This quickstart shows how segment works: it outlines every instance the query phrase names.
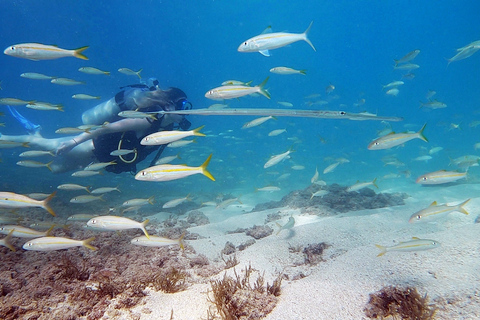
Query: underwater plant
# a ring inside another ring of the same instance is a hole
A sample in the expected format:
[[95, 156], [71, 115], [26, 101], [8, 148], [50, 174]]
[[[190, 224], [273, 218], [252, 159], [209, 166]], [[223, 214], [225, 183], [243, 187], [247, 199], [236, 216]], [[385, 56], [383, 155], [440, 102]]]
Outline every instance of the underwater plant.
[[156, 290], [160, 290], [166, 293], [173, 293], [178, 292], [184, 290], [187, 286], [185, 279], [189, 276], [186, 272], [179, 271], [177, 268], [172, 267], [165, 271], [160, 271], [153, 276], [152, 284]]
[[[277, 298], [280, 294], [281, 279], [281, 275], [274, 281], [272, 285], [264, 285], [265, 281], [263, 275], [259, 275], [252, 286], [251, 281], [251, 274], [255, 271], [250, 265], [244, 269], [243, 276], [237, 274], [234, 268], [234, 273], [235, 277], [231, 277], [224, 274], [223, 279], [211, 281], [211, 296], [207, 299], [216, 307], [216, 313], [224, 320], [241, 320], [260, 319], [264, 317], [273, 310], [277, 302]], [[208, 319], [214, 319], [215, 316], [212, 310], [208, 310]]]
[[416, 288], [409, 287], [403, 288], [388, 286], [374, 293], [370, 294], [369, 302], [364, 310], [367, 317], [374, 319], [378, 318], [383, 319], [390, 316], [394, 319], [421, 320], [428, 320], [432, 319], [436, 310], [435, 306], [428, 304], [428, 299], [426, 295], [423, 297], [419, 294]]

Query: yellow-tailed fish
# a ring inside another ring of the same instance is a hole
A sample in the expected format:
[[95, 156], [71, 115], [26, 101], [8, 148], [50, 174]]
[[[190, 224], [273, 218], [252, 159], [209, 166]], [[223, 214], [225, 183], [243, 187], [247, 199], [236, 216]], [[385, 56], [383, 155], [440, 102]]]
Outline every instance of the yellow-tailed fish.
[[394, 60], [396, 66], [400, 64], [408, 62], [414, 59], [420, 52], [421, 51], [417, 49], [408, 53], [404, 56], [401, 58], [397, 60]]
[[409, 71], [417, 69], [420, 67], [418, 64], [408, 63], [404, 64], [401, 64], [394, 66], [393, 70], [405, 70]]
[[181, 158], [178, 153], [177, 155], [173, 156], [168, 156], [161, 158], [155, 162], [155, 165], [165, 164], [169, 163], [174, 160], [177, 159], [181, 159]]
[[20, 147], [30, 147], [28, 142], [17, 142], [5, 140], [0, 140], [0, 149], [6, 149]]
[[461, 48], [461, 49], [456, 55], [449, 59], [447, 59], [448, 62], [447, 67], [451, 62], [458, 61], [464, 59], [465, 59], [471, 56], [475, 53], [480, 49], [480, 46], [466, 46], [468, 47]]
[[316, 167], [314, 175], [311, 179], [311, 182], [312, 184], [318, 181], [319, 175], [318, 168]]
[[293, 103], [292, 103], [285, 101], [278, 101], [277, 103], [285, 107], [293, 107]]
[[91, 67], [81, 67], [77, 70], [83, 73], [95, 75], [110, 75], [110, 72], [101, 70], [97, 68]]
[[183, 251], [184, 249], [184, 243], [183, 239], [185, 235], [185, 234], [186, 233], [182, 234], [180, 238], [175, 240], [162, 237], [153, 235], [150, 235], [149, 238], [145, 236], [143, 236], [137, 237], [131, 240], [131, 243], [135, 245], [145, 246], [150, 247], [159, 247], [172, 245], [176, 245], [178, 244]]
[[256, 93], [258, 93], [270, 99], [271, 97], [268, 91], [264, 88], [269, 78], [268, 76], [262, 83], [257, 86], [252, 87], [243, 85], [230, 85], [218, 87], [210, 90], [205, 94], [206, 98], [214, 100], [223, 100], [237, 98]]
[[369, 144], [368, 147], [369, 150], [375, 150], [388, 149], [402, 144], [414, 139], [420, 139], [426, 142], [428, 142], [427, 138], [424, 136], [423, 132], [426, 126], [426, 123], [418, 132], [414, 133], [395, 133], [393, 132], [389, 134], [376, 139]]
[[85, 60], [89, 60], [82, 52], [89, 48], [87, 46], [81, 47], [73, 50], [63, 49], [53, 45], [47, 45], [36, 43], [21, 43], [23, 44], [18, 44], [7, 47], [4, 51], [4, 54], [15, 57], [27, 59], [36, 61], [41, 60], [49, 60], [61, 58], [66, 57], [74, 57]]
[[39, 237], [48, 236], [50, 233], [54, 228], [54, 226], [52, 226], [46, 231], [39, 231], [18, 225], [2, 225], [4, 226], [0, 226], [0, 233], [5, 234], [13, 233], [12, 234], [13, 237], [28, 238], [35, 238]]
[[394, 81], [387, 84], [388, 85], [383, 85], [383, 89], [387, 88], [396, 87], [397, 87], [404, 84], [404, 82], [402, 81]]
[[121, 205], [124, 207], [142, 206], [145, 205], [149, 204], [153, 205], [155, 201], [153, 196], [150, 197], [146, 199], [140, 198], [131, 199], [126, 201]]
[[126, 118], [148, 118], [153, 120], [157, 120], [156, 115], [154, 114], [147, 113], [138, 111], [130, 110], [125, 110], [127, 111], [122, 111], [118, 113], [118, 116]]
[[191, 140], [182, 140], [174, 141], [168, 144], [167, 147], [172, 148], [178, 148], [183, 147], [189, 144], [193, 143], [197, 143], [196, 138], [195, 138]]
[[186, 201], [190, 201], [193, 199], [189, 196], [191, 195], [187, 195], [186, 197], [174, 199], [167, 202], [161, 207], [165, 209], [168, 208], [173, 208], [177, 206]]
[[7, 236], [2, 239], [0, 239], [0, 246], [3, 246], [8, 248], [12, 251], [15, 252], [16, 250], [10, 242], [14, 230], [11, 230], [8, 234]]
[[460, 204], [450, 206], [446, 204], [439, 205], [435, 200], [430, 206], [415, 213], [410, 217], [409, 222], [410, 223], [421, 221], [424, 221], [427, 217], [427, 219], [443, 215], [454, 211], [458, 211], [466, 215], [470, 214], [462, 207], [472, 199], [468, 199]]
[[89, 214], [75, 214], [73, 215], [68, 217], [67, 220], [68, 221], [88, 221], [96, 216], [97, 215]]
[[99, 187], [101, 188], [97, 188], [91, 191], [92, 194], [102, 194], [115, 191], [120, 192], [122, 192], [117, 188], [119, 187]]
[[84, 186], [76, 184], [62, 184], [58, 186], [57, 185], [57, 189], [62, 190], [84, 190], [90, 193], [89, 188], [89, 186]]
[[55, 78], [50, 81], [50, 82], [54, 84], [67, 86], [78, 85], [86, 84], [86, 82], [74, 80], [75, 79], [63, 78]]
[[94, 171], [99, 170], [111, 165], [115, 165], [116, 163], [115, 161], [111, 161], [109, 162], [104, 162], [92, 163], [88, 165], [88, 166], [84, 168], [84, 171]]
[[211, 153], [206, 160], [201, 166], [197, 167], [191, 167], [184, 165], [178, 165], [164, 164], [155, 166], [142, 170], [136, 174], [135, 179], [143, 181], [167, 181], [179, 179], [184, 178], [191, 175], [198, 174], [202, 174], [204, 175], [213, 181], [215, 181], [215, 179], [207, 169], [207, 167], [211, 159], [212, 155]]
[[340, 162], [336, 162], [328, 166], [323, 170], [323, 174], [326, 174], [335, 170], [338, 165], [340, 165]]
[[106, 201], [103, 199], [103, 195], [98, 196], [88, 195], [80, 195], [82, 196], [77, 196], [71, 199], [70, 202], [71, 203], [81, 204], [99, 200]]
[[377, 189], [378, 187], [376, 184], [377, 177], [373, 181], [369, 182], [364, 182], [362, 183], [358, 182], [353, 185], [348, 187], [346, 190], [347, 192], [351, 192], [360, 190], [367, 187], [371, 185], [375, 186]]
[[85, 170], [80, 170], [82, 171], [78, 171], [71, 174], [71, 176], [76, 177], [88, 177], [96, 175], [101, 175], [103, 174], [99, 171]]
[[276, 223], [279, 228], [277, 235], [283, 230], [288, 230], [294, 227], [295, 223], [295, 219], [291, 216], [286, 224], [282, 226], [277, 221]]
[[141, 75], [139, 74], [144, 70], [142, 69], [137, 70], [139, 71], [134, 71], [128, 68], [122, 68], [118, 69], [118, 73], [119, 72], [126, 75], [130, 75], [137, 76], [141, 79]]
[[285, 152], [277, 155], [272, 156], [264, 165], [264, 168], [268, 168], [277, 164], [286, 159], [287, 159], [292, 152], [294, 152], [294, 150], [290, 149]]
[[277, 120], [276, 119], [276, 118], [272, 116], [267, 116], [263, 117], [257, 118], [244, 124], [242, 127], [242, 129], [251, 128], [257, 126], [258, 126], [271, 119]]
[[10, 192], [0, 192], [0, 207], [7, 208], [19, 208], [38, 207], [42, 208], [49, 212], [51, 215], [55, 216], [54, 211], [48, 206], [48, 202], [55, 196], [56, 192], [54, 192], [45, 199], [40, 201], [32, 199], [26, 196]]
[[198, 132], [205, 126], [201, 126], [193, 130], [187, 131], [179, 131], [175, 130], [169, 131], [162, 131], [151, 134], [143, 138], [140, 142], [141, 145], [160, 145], [165, 144], [182, 139], [186, 137], [193, 136], [205, 136], [205, 134]]
[[142, 230], [147, 238], [149, 238], [149, 234], [145, 228], [149, 221], [149, 219], [142, 222], [138, 222], [128, 218], [116, 216], [98, 216], [91, 219], [87, 222], [87, 226], [91, 228], [96, 229], [115, 231], [131, 229], [136, 229], [138, 228]]
[[89, 244], [91, 242], [96, 238], [92, 237], [85, 240], [76, 240], [64, 237], [52, 237], [48, 236], [38, 238], [28, 241], [23, 245], [23, 249], [31, 251], [52, 251], [65, 249], [82, 246], [91, 250], [97, 250], [97, 248]]
[[240, 200], [240, 195], [239, 197], [227, 199], [223, 201], [216, 205], [216, 209], [218, 209], [222, 210], [226, 208], [232, 204], [236, 202], [239, 202], [241, 205], [242, 203]]
[[424, 239], [420, 239], [414, 236], [411, 241], [401, 242], [397, 245], [389, 247], [378, 245], [375, 246], [382, 251], [376, 256], [381, 256], [390, 251], [400, 251], [404, 252], [419, 251], [428, 250], [436, 248], [441, 244], [434, 240]]
[[272, 73], [284, 75], [299, 74], [306, 75], [306, 71], [305, 69], [299, 70], [287, 67], [273, 67], [275, 68], [271, 68], [270, 71]]
[[127, 149], [118, 149], [113, 151], [109, 154], [112, 156], [121, 156], [133, 153], [137, 150], [135, 149], [131, 150]]
[[35, 100], [33, 100], [27, 101], [15, 98], [0, 98], [0, 104], [5, 105], [17, 106], [21, 106], [35, 103]]
[[305, 41], [311, 46], [314, 51], [316, 51], [316, 49], [308, 38], [307, 35], [311, 28], [313, 23], [313, 20], [309, 26], [304, 33], [298, 34], [281, 32], [277, 33], [272, 33], [270, 28], [268, 28], [261, 34], [245, 41], [238, 47], [238, 52], [258, 52], [265, 56], [270, 56], [269, 50], [270, 50], [282, 47], [298, 41]]
[[327, 194], [329, 193], [329, 191], [321, 189], [313, 193], [312, 194], [310, 200], [311, 200], [315, 197], [322, 197]]
[[49, 111], [64, 111], [63, 109], [63, 105], [59, 104], [54, 104], [46, 102], [33, 102], [35, 103], [27, 104], [26, 107], [28, 108], [36, 110]]
[[253, 81], [253, 80], [246, 82], [235, 80], [227, 80], [223, 82], [222, 83], [223, 86], [230, 85], [239, 85], [250, 86]]
[[58, 129], [54, 132], [57, 134], [67, 134], [72, 135], [81, 133], [85, 132], [86, 133], [90, 133], [89, 129], [82, 129], [75, 127], [65, 127], [63, 128]]
[[94, 96], [86, 94], [76, 94], [72, 95], [73, 100], [74, 99], [83, 100], [93, 100], [97, 99], [97, 100], [101, 98], [100, 96]]
[[450, 171], [442, 170], [432, 172], [422, 175], [416, 179], [416, 183], [426, 185], [432, 185], [448, 183], [463, 179], [467, 177], [467, 172]]
[[56, 78], [55, 77], [42, 74], [38, 73], [23, 73], [19, 76], [21, 77], [29, 79], [38, 80], [50, 80], [54, 78]]
[[269, 132], [268, 136], [277, 136], [285, 132], [287, 132], [287, 130], [285, 129], [278, 129], [274, 130], [271, 130], [273, 131]]
[[31, 157], [48, 156], [53, 156], [54, 158], [55, 154], [51, 151], [35, 150], [31, 150], [33, 151], [27, 151], [23, 152], [18, 156], [21, 157]]
[[18, 165], [26, 167], [35, 168], [45, 167], [52, 171], [52, 169], [50, 166], [53, 162], [53, 160], [47, 163], [37, 162], [39, 161], [27, 160], [22, 160], [15, 163]]
[[259, 188], [255, 188], [255, 192], [271, 192], [280, 191], [281, 189], [279, 187], [275, 186], [264, 186], [266, 187]]

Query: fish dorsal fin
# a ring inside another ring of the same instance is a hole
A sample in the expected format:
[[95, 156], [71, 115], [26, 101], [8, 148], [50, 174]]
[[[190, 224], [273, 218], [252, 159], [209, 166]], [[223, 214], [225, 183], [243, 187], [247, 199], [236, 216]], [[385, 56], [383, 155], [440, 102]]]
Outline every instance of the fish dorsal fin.
[[435, 201], [434, 201], [429, 205], [432, 206], [437, 206], [437, 202]]
[[269, 26], [267, 28], [263, 30], [261, 34], [267, 34], [272, 33], [272, 28], [273, 27]]
[[412, 237], [412, 240], [420, 240], [420, 238], [416, 237]]
[[393, 135], [396, 133], [393, 131], [389, 133], [388, 132], [387, 136], [392, 135]]

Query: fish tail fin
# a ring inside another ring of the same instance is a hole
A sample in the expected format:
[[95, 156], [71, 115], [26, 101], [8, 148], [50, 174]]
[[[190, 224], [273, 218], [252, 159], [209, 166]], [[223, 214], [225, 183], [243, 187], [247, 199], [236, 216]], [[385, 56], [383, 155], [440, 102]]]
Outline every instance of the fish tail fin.
[[277, 222], [275, 222], [276, 224], [279, 228], [279, 229], [276, 234], [277, 236], [282, 230], [282, 226]]
[[135, 72], [140, 79], [141, 79], [141, 75], [140, 74], [143, 70], [143, 68], [140, 69], [136, 72]]
[[193, 198], [192, 198], [190, 193], [188, 194], [187, 195], [185, 198], [187, 201], [192, 201]]
[[110, 76], [111, 74], [111, 72], [107, 71], [105, 71], [104, 74]]
[[4, 243], [4, 245], [12, 251], [15, 252], [16, 250], [10, 242], [10, 240], [14, 231], [14, 229], [12, 229], [4, 239], [2, 239]]
[[88, 193], [90, 193], [92, 192], [88, 189], [92, 186], [86, 186], [85, 189]]
[[149, 222], [149, 219], [146, 219], [143, 223], [142, 221], [141, 228], [148, 240], [149, 238], [150, 240], [150, 237], [145, 227]]
[[45, 164], [46, 168], [47, 167], [52, 173], [53, 171], [50, 165], [54, 162], [53, 160]]
[[93, 241], [94, 239], [95, 241], [95, 237], [92, 237], [82, 241], [82, 246], [83, 246], [91, 250], [96, 251], [98, 248], [91, 245], [89, 243]]
[[148, 198], [148, 203], [152, 205], [156, 202], [155, 201], [154, 196], [152, 196]]
[[458, 211], [466, 215], [469, 215], [469, 212], [464, 209], [463, 206], [468, 203], [471, 199], [468, 199], [462, 203], [458, 205]]
[[399, 62], [399, 60], [394, 59], [395, 67], [398, 66]]
[[204, 128], [204, 125], [201, 126], [193, 130], [194, 135], [197, 136], [206, 136], [206, 135], [200, 132], [199, 131]]
[[376, 184], [377, 178], [376, 178], [372, 181], [372, 185], [374, 185], [378, 190], [378, 185]]
[[186, 234], [186, 231], [184, 232], [183, 233], [178, 240], [179, 244], [181, 249], [184, 250], [185, 248], [184, 238]]
[[418, 131], [418, 134], [419, 138], [426, 142], [428, 142], [428, 139], [424, 136], [423, 132], [426, 126], [426, 123], [425, 123], [422, 128]]
[[299, 73], [303, 75], [306, 75], [306, 71], [308, 70], [305, 69], [301, 69], [303, 70], [299, 70]]
[[313, 24], [313, 21], [312, 21], [309, 26], [303, 34], [304, 35], [304, 39], [303, 40], [307, 42], [312, 48], [315, 52], [316, 50], [313, 44], [308, 38], [308, 34]]
[[382, 251], [376, 256], [378, 257], [383, 255], [387, 252], [386, 247], [379, 245], [376, 244], [375, 246]]
[[22, 147], [25, 147], [30, 148], [29, 142], [23, 142], [22, 145]]
[[269, 79], [269, 77], [267, 77], [263, 82], [258, 85], [259, 91], [259, 93], [269, 99], [271, 99], [271, 96], [267, 89], [264, 89], [264, 88], [266, 84]]
[[42, 201], [42, 207], [49, 212], [52, 216], [56, 216], [55, 212], [52, 209], [48, 204], [49, 201], [55, 196], [56, 192], [55, 190], [53, 193], [49, 195], [46, 199]]
[[206, 160], [200, 167], [201, 171], [202, 169], [202, 174], [204, 175], [213, 181], [215, 181], [215, 179], [207, 169], [207, 167], [211, 159], [212, 155], [211, 153], [208, 158]]
[[54, 224], [45, 232], [45, 236], [50, 236], [51, 232], [52, 232], [56, 225]]
[[312, 200], [314, 196], [314, 195], [313, 191], [312, 194], [310, 198], [310, 200]]
[[89, 60], [82, 52], [89, 48], [89, 46], [85, 46], [74, 50], [74, 57], [85, 60]]

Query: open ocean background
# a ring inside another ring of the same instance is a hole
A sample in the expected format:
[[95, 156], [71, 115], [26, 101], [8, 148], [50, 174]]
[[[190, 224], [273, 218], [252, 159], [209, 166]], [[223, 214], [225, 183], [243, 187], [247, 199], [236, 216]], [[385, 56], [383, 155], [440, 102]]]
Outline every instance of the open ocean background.
[[[245, 194], [267, 185], [282, 187], [280, 194], [308, 186], [317, 166], [320, 173], [337, 158], [345, 157], [351, 162], [340, 165], [334, 172], [320, 176], [329, 183], [350, 185], [358, 181], [370, 181], [390, 173], [410, 170], [413, 178], [399, 180], [415, 189], [414, 178], [423, 173], [443, 169], [456, 169], [449, 166], [450, 159], [469, 154], [479, 155], [472, 145], [480, 141], [479, 128], [468, 125], [480, 119], [480, 53], [447, 66], [447, 60], [456, 54], [456, 49], [480, 39], [478, 24], [479, 1], [213, 1], [28, 1], [0, 0], [0, 41], [2, 49], [14, 44], [29, 42], [52, 44], [69, 49], [90, 46], [84, 53], [90, 60], [67, 58], [43, 61], [32, 61], [0, 55], [1, 97], [62, 103], [66, 112], [39, 111], [16, 107], [24, 116], [43, 127], [42, 135], [54, 138], [56, 128], [81, 125], [81, 114], [100, 101], [72, 100], [71, 94], [82, 93], [102, 96], [102, 102], [119, 92], [119, 87], [138, 82], [138, 78], [118, 73], [117, 68], [143, 69], [142, 78], [157, 77], [162, 87], [176, 86], [184, 90], [195, 108], [205, 108], [217, 102], [206, 99], [203, 94], [229, 78], [258, 84], [270, 75], [267, 86], [272, 96], [271, 101], [261, 96], [228, 101], [229, 107], [282, 108], [277, 101], [292, 102], [295, 109], [314, 109], [377, 113], [381, 116], [397, 116], [406, 118], [403, 122], [390, 123], [394, 131], [418, 130], [427, 122], [425, 133], [429, 143], [418, 140], [408, 142], [404, 148], [369, 152], [367, 145], [385, 125], [378, 121], [359, 121], [283, 118], [243, 131], [241, 126], [255, 117], [214, 117], [188, 116], [193, 128], [203, 125], [208, 137], [199, 137], [196, 146], [164, 152], [164, 156], [180, 153], [184, 164], [199, 166], [211, 152], [214, 156], [208, 169], [218, 181], [213, 182], [200, 175], [169, 183], [153, 183], [137, 181], [129, 174], [116, 175], [109, 173], [99, 178], [74, 179], [69, 173], [54, 175], [44, 168], [27, 168], [16, 166], [20, 149], [1, 149], [1, 190], [21, 193], [40, 192], [51, 193], [62, 183], [81, 183], [96, 187], [121, 185], [122, 194], [106, 195], [107, 205], [114, 206], [131, 197], [206, 195], [214, 198], [217, 193]], [[317, 51], [303, 41], [271, 51], [272, 57], [265, 57], [258, 53], [240, 53], [236, 51], [240, 43], [260, 33], [269, 25], [274, 31], [303, 32], [314, 21], [309, 37]], [[413, 80], [406, 80], [397, 97], [387, 96], [381, 86], [401, 78], [405, 72], [393, 69], [393, 59], [398, 59], [414, 49], [422, 50], [413, 62], [420, 65]], [[87, 85], [67, 87], [19, 77], [23, 72], [34, 72], [86, 81]], [[429, 90], [436, 90], [436, 99], [449, 105], [446, 109], [431, 110], [419, 107]], [[284, 152], [293, 146], [294, 151], [290, 159], [267, 170], [262, 167], [270, 156]], [[7, 123], [0, 129], [3, 134], [25, 134], [24, 129], [7, 114], [0, 121]], [[269, 72], [271, 67], [284, 66], [307, 70], [307, 75], [276, 75]], [[110, 77], [84, 74], [77, 71], [82, 66], [90, 66], [113, 72]], [[416, 157], [427, 154], [431, 147], [444, 147], [429, 163], [412, 161]], [[308, 106], [306, 96], [319, 93], [330, 104]], [[406, 165], [398, 168], [384, 165], [380, 158], [391, 155], [396, 157]], [[275, 137], [267, 136], [270, 130], [286, 128], [288, 132]], [[335, 91], [327, 96], [324, 89], [332, 83]], [[303, 165], [305, 170], [292, 170], [292, 165]], [[478, 176], [478, 168], [472, 168], [469, 175]], [[291, 175], [279, 182], [278, 177], [287, 172]], [[460, 124], [460, 129], [451, 129], [451, 123]], [[72, 194], [58, 194], [67, 201]], [[361, 99], [365, 99], [365, 105], [354, 106]], [[137, 169], [148, 166], [148, 158]], [[0, 111], [8, 113], [1, 105]]]

